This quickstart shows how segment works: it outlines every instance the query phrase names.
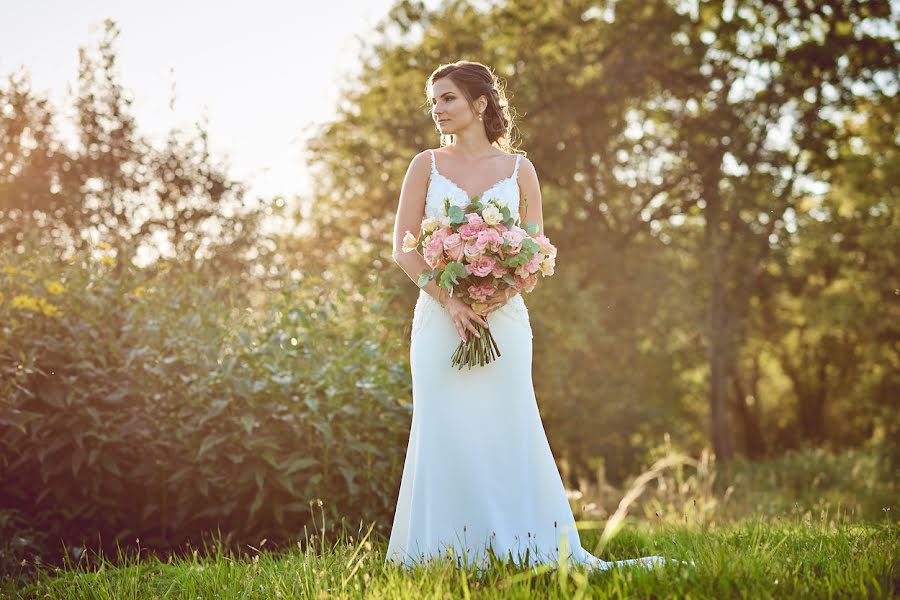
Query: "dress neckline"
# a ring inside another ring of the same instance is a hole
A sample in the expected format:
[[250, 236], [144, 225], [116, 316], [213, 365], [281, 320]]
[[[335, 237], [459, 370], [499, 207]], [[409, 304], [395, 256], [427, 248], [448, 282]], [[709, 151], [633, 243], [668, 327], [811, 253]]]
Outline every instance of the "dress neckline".
[[437, 168], [434, 150], [430, 150], [432, 161], [432, 165], [433, 173], [442, 178], [453, 186], [462, 193], [469, 202], [476, 198], [481, 198], [507, 181], [516, 179], [520, 160], [522, 155], [516, 153], [516, 160], [513, 173], [509, 176], [498, 181], [485, 190], [481, 193], [471, 197], [464, 189], [451, 179], [440, 173]]

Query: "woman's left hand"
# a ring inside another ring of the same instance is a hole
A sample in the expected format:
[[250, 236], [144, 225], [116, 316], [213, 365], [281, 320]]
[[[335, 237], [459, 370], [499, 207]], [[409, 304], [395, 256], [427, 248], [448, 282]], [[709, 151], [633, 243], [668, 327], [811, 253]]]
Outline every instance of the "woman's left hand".
[[488, 302], [485, 311], [485, 317], [505, 305], [511, 297], [512, 297], [517, 293], [514, 288], [506, 288], [503, 293], [499, 294]]

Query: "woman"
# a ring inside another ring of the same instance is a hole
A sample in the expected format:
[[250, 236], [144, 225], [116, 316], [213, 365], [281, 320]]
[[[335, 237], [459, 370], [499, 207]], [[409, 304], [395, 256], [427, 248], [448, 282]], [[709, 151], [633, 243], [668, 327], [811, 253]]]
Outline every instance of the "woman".
[[[656, 556], [615, 562], [600, 561], [581, 547], [574, 519], [540, 419], [531, 377], [532, 335], [527, 308], [519, 293], [492, 303], [482, 318], [460, 299], [430, 281], [421, 289], [414, 313], [411, 338], [411, 364], [414, 407], [411, 432], [386, 561], [407, 566], [441, 557], [477, 567], [486, 563], [490, 551], [502, 558], [536, 565], [568, 555], [571, 561], [601, 568], [636, 562], [649, 566], [665, 559]], [[405, 231], [417, 232], [424, 216], [436, 217], [445, 197], [462, 207], [475, 197], [495, 197], [520, 214], [523, 223], [538, 223], [538, 233], [543, 233], [541, 194], [534, 166], [526, 157], [508, 152], [511, 119], [505, 99], [491, 71], [484, 64], [463, 61], [441, 66], [430, 76], [426, 89], [432, 104], [432, 116], [441, 134], [442, 148], [420, 153], [411, 161], [402, 186], [393, 239], [394, 259], [414, 283], [427, 265], [419, 253], [401, 251]], [[476, 334], [475, 322], [490, 328], [502, 354], [487, 365], [464, 369], [452, 368], [450, 357], [460, 340]], [[527, 215], [519, 202], [527, 196]]]

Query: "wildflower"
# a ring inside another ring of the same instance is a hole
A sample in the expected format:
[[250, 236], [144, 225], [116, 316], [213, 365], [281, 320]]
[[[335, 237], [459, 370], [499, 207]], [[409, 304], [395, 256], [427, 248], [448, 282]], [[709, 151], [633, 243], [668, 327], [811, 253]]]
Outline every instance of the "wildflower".
[[112, 246], [106, 242], [100, 242], [99, 247], [101, 249], [105, 250], [110, 248]]
[[17, 267], [16, 267], [12, 265], [4, 265], [3, 270], [4, 273], [12, 275], [12, 274], [16, 274], [18, 271]]
[[44, 298], [39, 298], [38, 303], [43, 314], [50, 317], [57, 316], [60, 314], [59, 308], [51, 303], [47, 302]]
[[49, 293], [53, 295], [57, 295], [62, 294], [65, 290], [64, 286], [60, 282], [56, 281], [45, 282], [45, 287]]
[[139, 298], [142, 297], [145, 290], [145, 286], [138, 286], [138, 287], [134, 289], [133, 293], [135, 297]]
[[40, 312], [41, 310], [39, 305], [36, 299], [24, 294], [20, 294], [12, 298], [11, 303], [12, 307], [18, 309], [30, 310], [34, 312]]
[[112, 257], [106, 256], [104, 256], [100, 258], [100, 262], [101, 262], [110, 266], [115, 265], [116, 261]]

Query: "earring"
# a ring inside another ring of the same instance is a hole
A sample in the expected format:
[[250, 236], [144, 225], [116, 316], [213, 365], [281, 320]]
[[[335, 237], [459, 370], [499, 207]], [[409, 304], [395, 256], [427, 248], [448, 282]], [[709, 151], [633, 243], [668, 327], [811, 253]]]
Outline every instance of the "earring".
[[479, 117], [478, 115], [479, 120], [483, 120], [483, 113], [479, 113]]

